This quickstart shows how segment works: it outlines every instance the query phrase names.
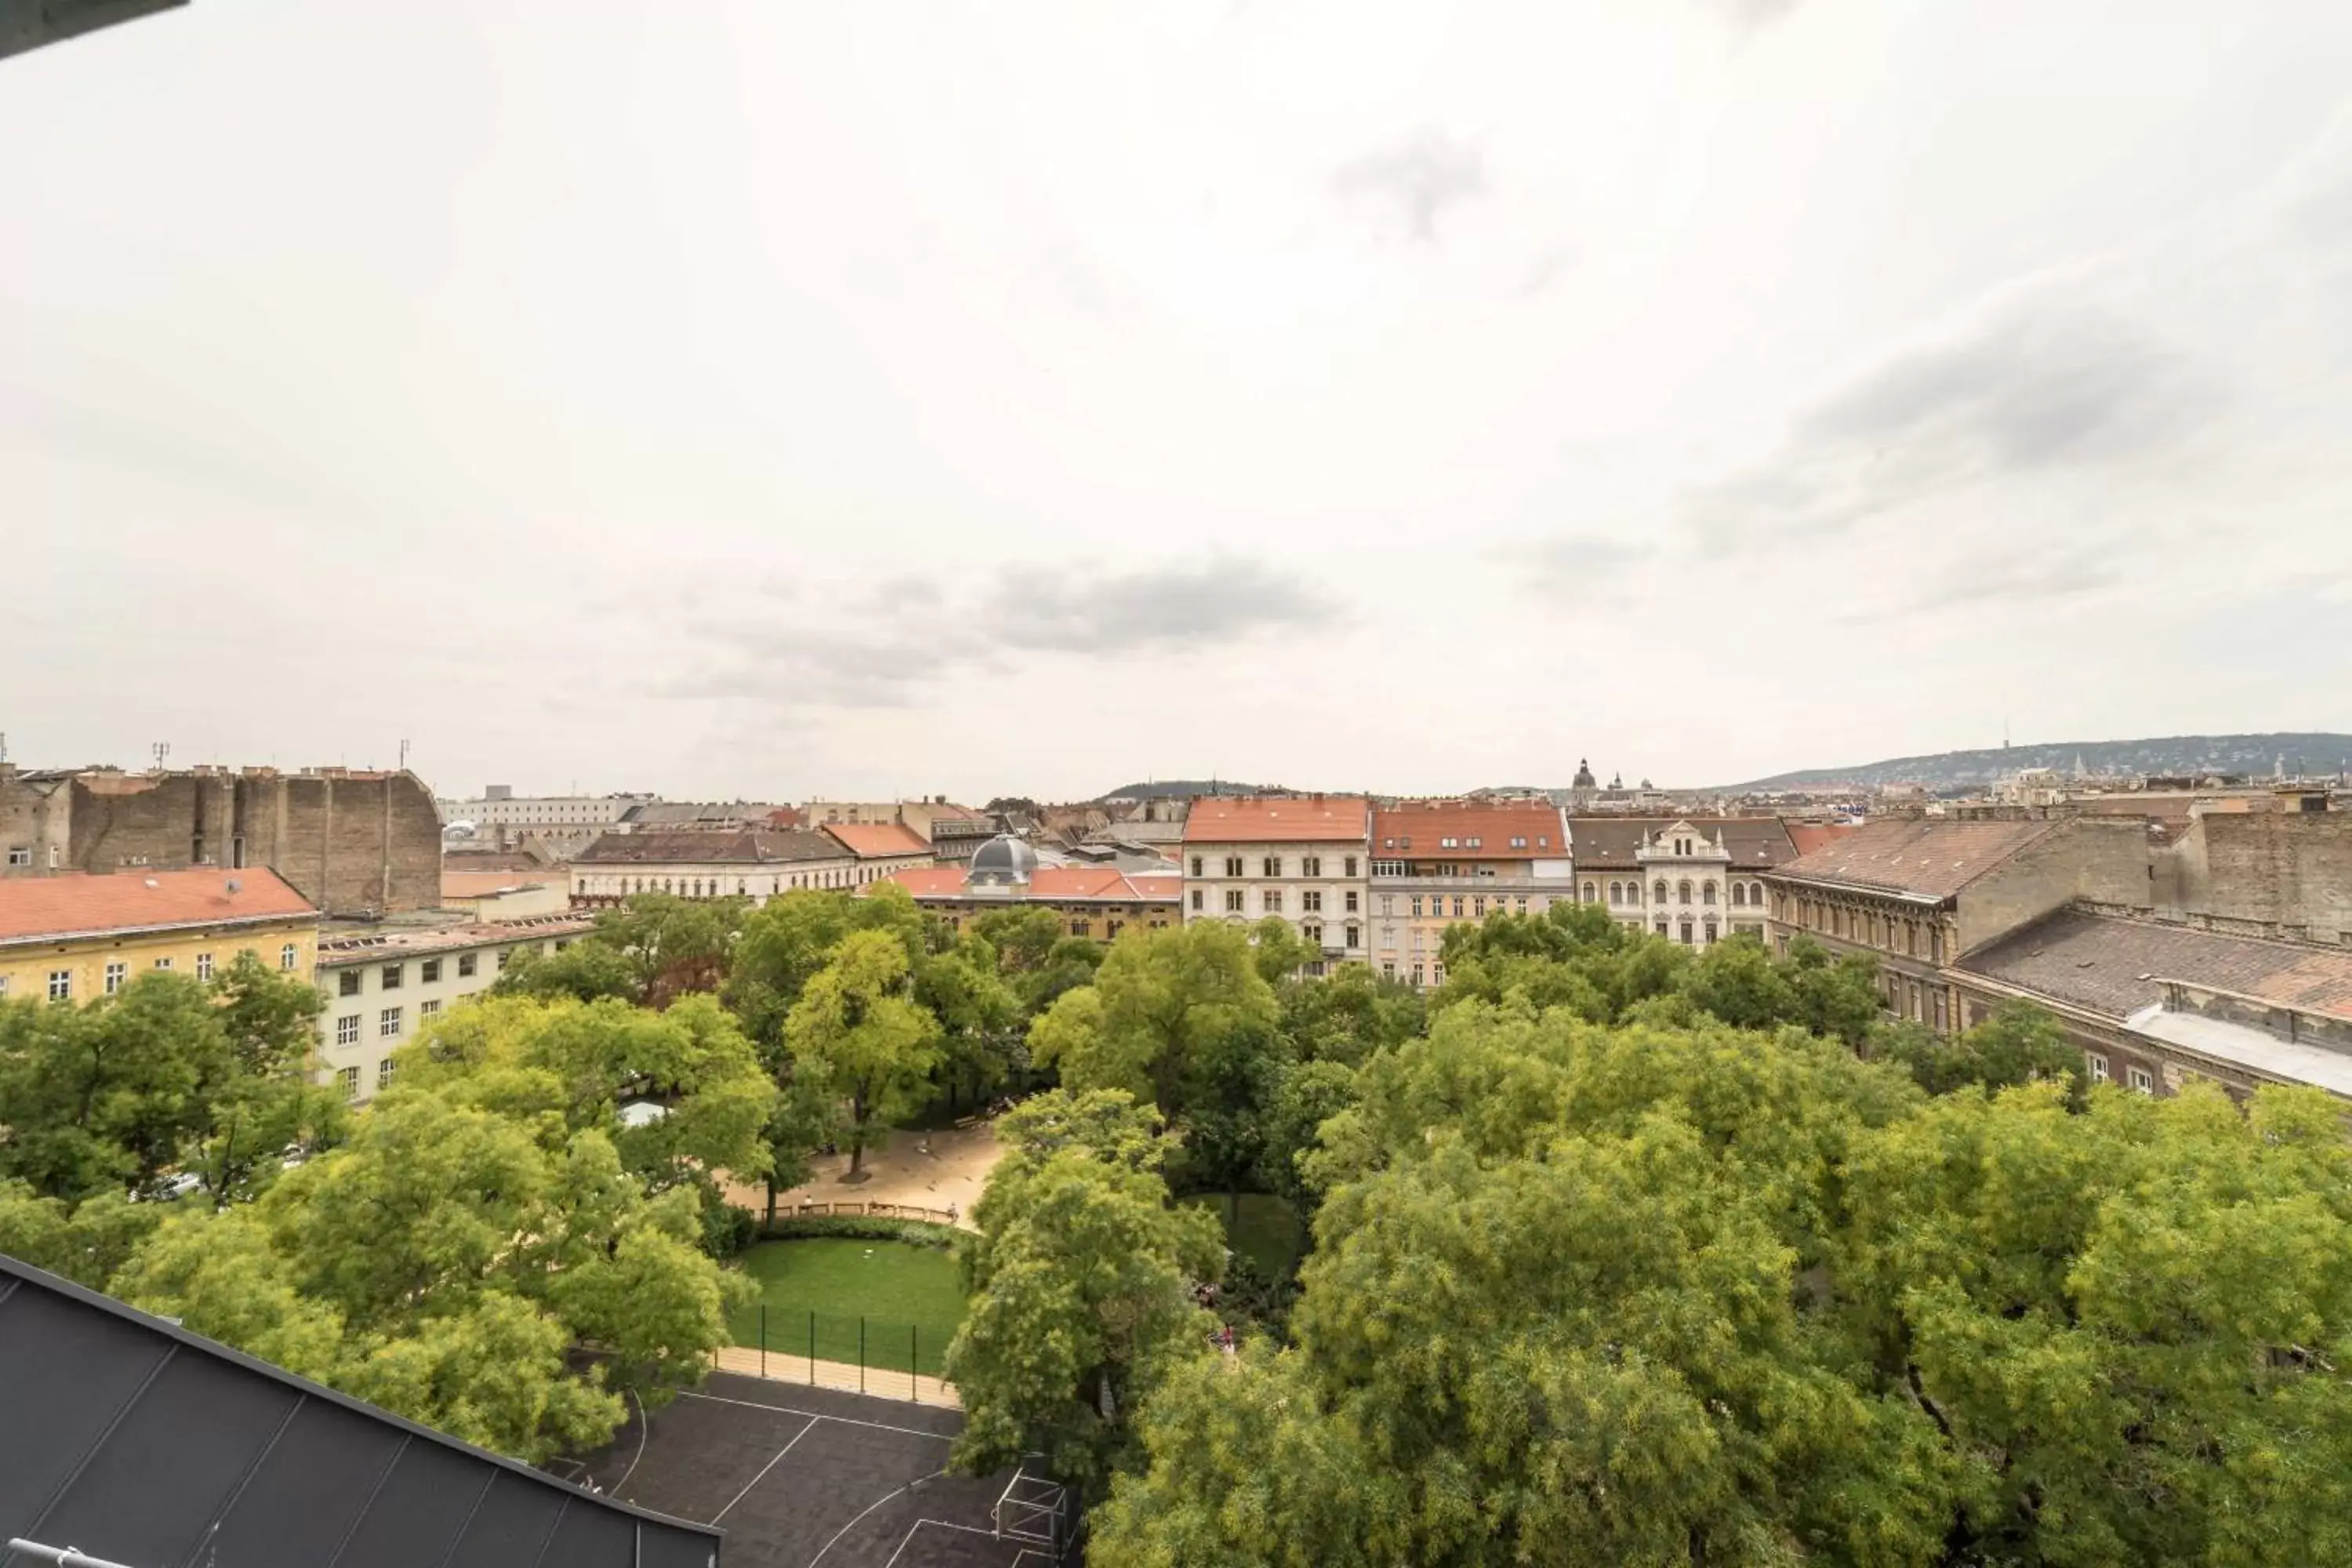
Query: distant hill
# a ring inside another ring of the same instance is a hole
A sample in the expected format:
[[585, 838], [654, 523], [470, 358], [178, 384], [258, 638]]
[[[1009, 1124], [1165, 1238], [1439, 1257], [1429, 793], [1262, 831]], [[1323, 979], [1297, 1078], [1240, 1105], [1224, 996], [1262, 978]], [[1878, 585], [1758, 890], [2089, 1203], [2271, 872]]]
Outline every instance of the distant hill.
[[1987, 785], [2028, 768], [2049, 768], [2071, 774], [2079, 763], [2089, 773], [2123, 775], [2242, 774], [2267, 778], [2283, 760], [2287, 774], [2334, 774], [2352, 758], [2352, 734], [2330, 732], [2285, 732], [2263, 734], [2195, 735], [2147, 739], [2025, 744], [1897, 758], [1849, 766], [1800, 770], [1725, 787], [1737, 792], [1798, 789], [1832, 783], [1873, 785], [1916, 781], [1936, 791]]
[[1299, 793], [1276, 784], [1255, 784], [1230, 780], [1188, 779], [1168, 779], [1131, 784], [1108, 791], [1096, 799], [1181, 797], [1213, 795], [1237, 795]]

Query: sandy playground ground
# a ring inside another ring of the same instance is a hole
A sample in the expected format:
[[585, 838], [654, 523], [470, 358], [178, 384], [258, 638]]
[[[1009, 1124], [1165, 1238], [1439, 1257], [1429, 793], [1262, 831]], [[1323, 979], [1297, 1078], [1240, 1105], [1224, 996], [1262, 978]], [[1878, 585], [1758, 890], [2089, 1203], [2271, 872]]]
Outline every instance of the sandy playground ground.
[[[810, 1183], [778, 1194], [778, 1215], [792, 1212], [802, 1204], [879, 1203], [955, 1210], [960, 1226], [971, 1229], [971, 1210], [1002, 1151], [990, 1122], [982, 1121], [943, 1131], [894, 1131], [883, 1149], [868, 1149], [858, 1180], [847, 1180], [847, 1153], [817, 1156]], [[729, 1200], [762, 1215], [766, 1202], [764, 1187], [730, 1184]]]

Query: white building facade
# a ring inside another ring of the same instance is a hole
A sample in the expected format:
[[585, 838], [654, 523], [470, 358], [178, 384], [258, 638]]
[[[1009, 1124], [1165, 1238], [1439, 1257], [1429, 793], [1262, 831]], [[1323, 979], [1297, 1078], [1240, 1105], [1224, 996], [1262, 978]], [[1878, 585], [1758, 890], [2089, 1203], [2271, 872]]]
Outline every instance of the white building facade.
[[919, 858], [862, 863], [857, 854], [829, 834], [802, 830], [746, 830], [604, 834], [569, 867], [571, 902], [574, 908], [615, 907], [630, 896], [650, 892], [693, 899], [747, 898], [757, 903], [799, 888], [851, 889], [902, 864], [922, 864]]
[[1363, 796], [1313, 795], [1291, 797], [1203, 797], [1195, 801], [1186, 819], [1182, 848], [1184, 921], [1218, 920], [1244, 926], [1273, 916], [1294, 925], [1302, 940], [1323, 955], [1307, 968], [1318, 974], [1333, 963], [1370, 961], [1370, 804]]

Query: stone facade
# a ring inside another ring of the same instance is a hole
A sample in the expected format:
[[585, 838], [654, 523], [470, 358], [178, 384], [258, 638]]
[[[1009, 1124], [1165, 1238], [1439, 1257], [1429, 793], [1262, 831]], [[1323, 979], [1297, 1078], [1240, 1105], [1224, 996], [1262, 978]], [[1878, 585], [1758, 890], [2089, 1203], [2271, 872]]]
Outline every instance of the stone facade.
[[2352, 813], [2328, 812], [2208, 814], [2198, 817], [2172, 847], [2157, 858], [2149, 889], [2123, 902], [2196, 915], [2219, 928], [2335, 944], [2352, 943]]
[[269, 868], [331, 917], [362, 917], [435, 908], [440, 894], [441, 822], [430, 792], [412, 773], [327, 769], [288, 773], [266, 768], [131, 773], [108, 769], [30, 773], [0, 764], [0, 875], [38, 875], [46, 871]]

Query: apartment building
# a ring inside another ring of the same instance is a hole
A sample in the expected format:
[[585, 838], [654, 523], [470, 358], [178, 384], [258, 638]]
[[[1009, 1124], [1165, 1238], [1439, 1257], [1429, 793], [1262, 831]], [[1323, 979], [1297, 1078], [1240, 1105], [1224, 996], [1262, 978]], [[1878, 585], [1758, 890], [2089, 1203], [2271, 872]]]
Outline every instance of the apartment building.
[[1445, 975], [1440, 949], [1445, 928], [1457, 921], [1478, 921], [1495, 912], [1542, 913], [1556, 900], [1574, 900], [1576, 885], [1566, 816], [1548, 802], [1421, 800], [1378, 807], [1371, 816], [1369, 894], [1371, 901], [1371, 958], [1383, 976], [1422, 986], [1443, 984]]
[[327, 1005], [319, 1021], [322, 1082], [334, 1082], [354, 1102], [364, 1102], [394, 1080], [393, 1053], [454, 1003], [488, 990], [520, 952], [551, 954], [593, 928], [593, 917], [563, 916], [539, 920], [386, 931], [327, 938], [317, 944], [316, 981]]
[[1788, 826], [1778, 817], [1647, 817], [1572, 816], [1568, 821], [1579, 901], [1602, 906], [1620, 923], [1692, 946], [1705, 946], [1735, 933], [1766, 937], [1769, 924], [1763, 874], [1799, 858]]
[[1297, 796], [1209, 796], [1195, 799], [1185, 819], [1183, 841], [1184, 921], [1220, 920], [1245, 925], [1272, 915], [1293, 924], [1303, 940], [1324, 956], [1307, 966], [1318, 974], [1332, 962], [1368, 961], [1371, 806], [1366, 797], [1315, 795]]
[[1102, 865], [1045, 866], [1029, 845], [1009, 836], [997, 836], [978, 847], [968, 865], [942, 865], [897, 871], [886, 879], [908, 891], [919, 905], [940, 915], [958, 931], [964, 921], [989, 910], [1007, 907], [1043, 908], [1052, 911], [1072, 935], [1108, 941], [1129, 930], [1158, 930], [1181, 921], [1181, 878], [1178, 874], [1130, 871]]
[[803, 888], [850, 889], [861, 884], [861, 869], [872, 867], [840, 839], [819, 831], [740, 829], [609, 833], [599, 836], [569, 867], [571, 904], [575, 908], [612, 907], [635, 894], [655, 892], [696, 899], [742, 897], [761, 903], [782, 892]]
[[308, 900], [267, 867], [234, 870], [210, 868], [94, 873], [69, 872], [24, 879], [0, 879], [0, 1000], [22, 997], [76, 1004], [115, 994], [137, 975], [153, 971], [176, 972], [206, 983], [244, 952], [284, 973], [310, 974], [317, 946], [320, 912]]
[[855, 858], [854, 886], [864, 887], [899, 872], [929, 866], [935, 861], [931, 846], [920, 834], [904, 824], [830, 824], [817, 831], [839, 843]]

